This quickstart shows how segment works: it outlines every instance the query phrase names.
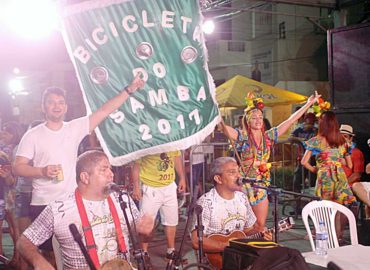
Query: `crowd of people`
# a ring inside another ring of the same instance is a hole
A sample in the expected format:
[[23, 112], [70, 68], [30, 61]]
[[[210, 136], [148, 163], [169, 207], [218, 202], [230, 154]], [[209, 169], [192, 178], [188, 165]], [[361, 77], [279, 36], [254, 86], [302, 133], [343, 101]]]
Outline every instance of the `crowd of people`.
[[[185, 192], [189, 188], [181, 150], [148, 155], [133, 162], [132, 175], [133, 195], [121, 195], [129, 207], [124, 210], [129, 218], [128, 225], [120, 208], [119, 195], [108, 188], [114, 177], [107, 155], [99, 150], [91, 150], [78, 155], [79, 146], [82, 140], [96, 128], [111, 113], [124, 103], [130, 95], [146, 85], [139, 74], [117, 95], [89, 115], [65, 123], [64, 118], [68, 108], [64, 90], [55, 87], [46, 89], [42, 98], [42, 110], [46, 121], [35, 121], [24, 134], [18, 124], [10, 122], [3, 125], [0, 140], [0, 226], [5, 219], [9, 225], [14, 244], [14, 255], [10, 264], [17, 269], [26, 270], [31, 266], [37, 269], [56, 269], [55, 253], [59, 252], [65, 269], [86, 269], [92, 263], [96, 269], [112, 263], [119, 264], [130, 264], [129, 226], [136, 228], [140, 236], [142, 259], [151, 270], [149, 244], [152, 239], [154, 221], [158, 215], [165, 230], [167, 245], [166, 260], [172, 260], [176, 253], [175, 235], [179, 219], [177, 194]], [[286, 132], [301, 119], [301, 124], [294, 129], [292, 136], [302, 139], [305, 150], [300, 164], [315, 177], [315, 195], [355, 209], [359, 198], [366, 206], [366, 217], [370, 219], [370, 184], [361, 180], [365, 169], [365, 159], [353, 140], [355, 136], [352, 126], [345, 124], [340, 125], [333, 111], [323, 111], [319, 117], [308, 111], [321, 96], [315, 92], [302, 107], [276, 127], [267, 127], [264, 120], [263, 99], [249, 95], [247, 106], [237, 128], [220, 123], [219, 128], [235, 147], [235, 157], [217, 157], [211, 164], [209, 178], [213, 183], [213, 189], [200, 195], [197, 203], [203, 210], [201, 217], [205, 235], [220, 234], [229, 234], [239, 229], [247, 235], [261, 235], [264, 239], [271, 240], [273, 235], [265, 230], [269, 204], [266, 189], [271, 183], [269, 160], [274, 146], [280, 136]], [[228, 243], [205, 237], [203, 243], [205, 252], [221, 253]], [[87, 260], [69, 228], [74, 223], [79, 234], [82, 238], [92, 262]], [[194, 249], [198, 249], [199, 239], [194, 215], [191, 230], [191, 238]], [[337, 215], [337, 236], [342, 239], [345, 221], [342, 216]], [[194, 165], [192, 187], [196, 187], [201, 169]], [[249, 183], [240, 183], [240, 177], [254, 179], [262, 188], [257, 188]], [[59, 244], [58, 252], [55, 249], [55, 239]], [[204, 158], [199, 161], [204, 169]], [[370, 173], [369, 164], [365, 172]], [[0, 254], [4, 253], [0, 245]]]

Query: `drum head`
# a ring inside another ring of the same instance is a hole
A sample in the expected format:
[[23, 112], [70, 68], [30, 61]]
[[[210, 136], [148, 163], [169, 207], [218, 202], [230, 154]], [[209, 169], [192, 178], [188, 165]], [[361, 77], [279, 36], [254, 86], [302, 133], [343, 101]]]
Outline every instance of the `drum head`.
[[101, 270], [131, 270], [133, 269], [129, 262], [128, 262], [125, 260], [118, 258], [105, 262], [100, 269]]

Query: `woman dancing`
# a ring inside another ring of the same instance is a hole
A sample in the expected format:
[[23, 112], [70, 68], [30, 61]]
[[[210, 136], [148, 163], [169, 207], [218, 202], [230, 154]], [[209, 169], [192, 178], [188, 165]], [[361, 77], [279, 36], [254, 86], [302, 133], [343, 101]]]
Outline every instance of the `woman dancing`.
[[[302, 116], [317, 100], [321, 96], [316, 93], [309, 98], [304, 106], [303, 106], [286, 120], [277, 126], [266, 131], [263, 122], [263, 109], [264, 105], [261, 98], [256, 98], [252, 95], [248, 93], [247, 102], [248, 107], [245, 110], [243, 118], [243, 128], [241, 131], [222, 124], [221, 127], [226, 136], [235, 141], [235, 145], [238, 152], [241, 153], [241, 169], [244, 177], [259, 179], [258, 186], [268, 186], [270, 183], [270, 170], [268, 162], [273, 144], [277, 141], [278, 137], [286, 132], [292, 124]], [[253, 210], [257, 218], [257, 224], [258, 228], [265, 228], [266, 220], [268, 213], [268, 205], [267, 192], [263, 189], [253, 188], [250, 184], [246, 184], [249, 200]]]
[[[355, 197], [350, 189], [342, 164], [346, 163], [349, 168], [352, 168], [352, 163], [350, 154], [347, 150], [344, 137], [340, 132], [338, 122], [334, 113], [330, 111], [326, 111], [320, 116], [319, 121], [318, 135], [304, 143], [306, 151], [300, 163], [311, 172], [317, 174], [317, 177], [315, 190], [316, 196], [318, 196], [325, 200], [330, 200], [343, 205], [349, 206], [356, 201]], [[344, 228], [343, 228], [346, 221], [344, 216], [342, 215], [336, 217], [336, 229], [339, 240], [342, 236]], [[310, 165], [309, 160], [312, 155], [316, 157], [316, 166]]]

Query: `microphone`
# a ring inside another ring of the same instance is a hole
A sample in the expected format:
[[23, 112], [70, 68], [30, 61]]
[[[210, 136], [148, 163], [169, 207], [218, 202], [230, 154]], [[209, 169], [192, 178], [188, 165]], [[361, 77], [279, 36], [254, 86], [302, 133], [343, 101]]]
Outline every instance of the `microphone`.
[[105, 188], [105, 193], [107, 194], [111, 194], [109, 193], [115, 192], [121, 194], [127, 194], [127, 190], [125, 186], [121, 185], [118, 185], [114, 183], [109, 183]]
[[237, 179], [237, 182], [236, 180], [237, 185], [241, 186], [247, 183], [249, 183], [253, 185], [254, 184], [260, 182], [264, 182], [260, 180], [258, 180], [255, 178], [245, 178], [241, 177]]
[[82, 237], [79, 232], [75, 224], [73, 223], [72, 222], [69, 226], [69, 229], [73, 237], [74, 241], [78, 244], [81, 251], [86, 260], [86, 261], [89, 266], [91, 270], [96, 270], [96, 268], [84, 245], [82, 241]]
[[327, 265], [327, 269], [332, 270], [342, 270], [342, 268], [341, 268], [336, 264], [334, 262], [330, 261]]

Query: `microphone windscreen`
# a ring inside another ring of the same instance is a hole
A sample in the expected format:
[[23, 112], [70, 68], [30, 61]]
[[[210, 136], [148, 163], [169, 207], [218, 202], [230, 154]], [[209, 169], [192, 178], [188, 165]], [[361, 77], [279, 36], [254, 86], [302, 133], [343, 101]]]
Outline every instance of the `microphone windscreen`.
[[236, 180], [236, 184], [239, 186], [243, 186], [243, 178], [241, 177]]
[[115, 183], [109, 183], [105, 188], [104, 193], [108, 195], [113, 192], [114, 192], [121, 194], [127, 194], [127, 191], [125, 187], [120, 185], [118, 185]]
[[327, 265], [327, 269], [332, 270], [342, 270], [342, 268], [341, 268], [336, 264], [334, 262], [330, 261]]

